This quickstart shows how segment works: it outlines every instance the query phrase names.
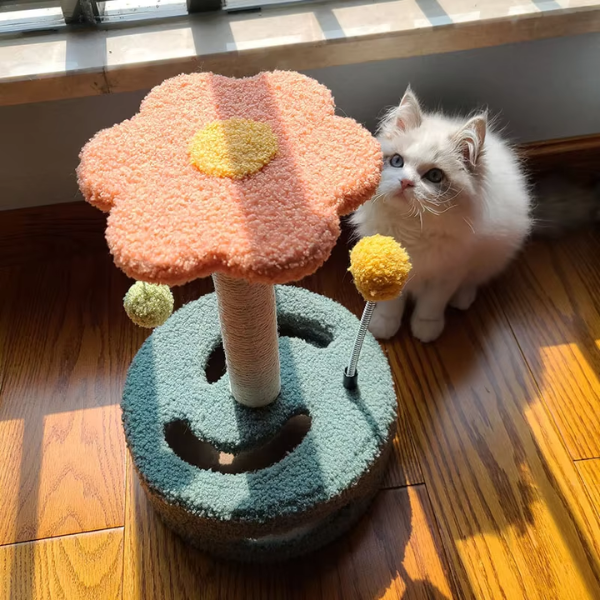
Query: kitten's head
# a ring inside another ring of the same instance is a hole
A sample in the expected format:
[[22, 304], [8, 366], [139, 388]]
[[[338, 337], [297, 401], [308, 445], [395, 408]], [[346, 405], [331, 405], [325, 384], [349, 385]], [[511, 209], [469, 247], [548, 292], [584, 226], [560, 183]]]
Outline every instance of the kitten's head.
[[378, 194], [386, 199], [415, 212], [427, 210], [437, 214], [452, 205], [468, 202], [475, 193], [483, 177], [482, 159], [487, 128], [487, 115], [483, 113], [466, 120], [457, 120], [438, 114], [431, 114], [423, 112], [415, 95], [409, 87], [402, 99], [400, 105], [389, 112], [381, 123], [378, 136], [384, 155], [384, 166]]

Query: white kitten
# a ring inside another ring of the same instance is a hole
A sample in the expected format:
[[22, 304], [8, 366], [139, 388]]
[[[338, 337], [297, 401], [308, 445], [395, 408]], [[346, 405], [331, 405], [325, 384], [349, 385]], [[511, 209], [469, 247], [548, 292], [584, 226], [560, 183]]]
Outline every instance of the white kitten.
[[409, 87], [399, 105], [384, 118], [378, 134], [385, 161], [378, 193], [352, 216], [352, 222], [361, 237], [378, 233], [394, 237], [409, 253], [414, 268], [401, 299], [377, 304], [369, 329], [379, 339], [391, 338], [399, 330], [407, 294], [414, 298], [415, 306], [411, 321], [412, 334], [423, 342], [435, 340], [443, 331], [446, 304], [464, 310], [475, 300], [477, 287], [499, 273], [521, 247], [531, 228], [530, 198], [526, 181], [515, 154], [499, 136], [489, 130], [486, 114], [480, 114], [468, 120], [452, 118], [440, 114], [423, 112], [416, 97]]

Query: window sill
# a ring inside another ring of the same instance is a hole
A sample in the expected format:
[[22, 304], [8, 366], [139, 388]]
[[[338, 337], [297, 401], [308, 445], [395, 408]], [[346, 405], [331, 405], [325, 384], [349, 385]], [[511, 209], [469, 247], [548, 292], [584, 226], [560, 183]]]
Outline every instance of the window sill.
[[68, 31], [34, 36], [0, 40], [0, 106], [147, 89], [176, 74], [204, 70], [235, 76], [247, 75], [274, 68], [301, 70], [486, 47], [515, 42], [600, 31], [600, 1], [592, 0], [353, 0], [318, 4], [299, 4], [252, 13], [220, 13], [118, 28], [76, 32]]

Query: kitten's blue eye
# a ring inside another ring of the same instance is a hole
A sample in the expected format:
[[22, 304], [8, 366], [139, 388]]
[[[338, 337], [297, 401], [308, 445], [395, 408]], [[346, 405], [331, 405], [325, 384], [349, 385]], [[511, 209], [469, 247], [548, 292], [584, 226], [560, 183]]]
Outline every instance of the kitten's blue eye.
[[390, 165], [395, 168], [400, 168], [404, 166], [404, 161], [401, 155], [397, 154], [396, 154], [391, 157], [390, 161]]
[[433, 183], [439, 183], [443, 180], [444, 176], [443, 171], [437, 168], [433, 168], [427, 172], [423, 177]]

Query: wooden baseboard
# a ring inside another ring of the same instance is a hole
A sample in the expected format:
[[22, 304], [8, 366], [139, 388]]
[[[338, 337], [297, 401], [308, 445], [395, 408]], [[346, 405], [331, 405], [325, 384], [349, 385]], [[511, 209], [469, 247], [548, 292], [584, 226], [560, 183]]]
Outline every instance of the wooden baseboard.
[[[0, 212], [0, 268], [46, 260], [58, 260], [78, 255], [107, 251], [104, 235], [107, 215], [83, 202], [68, 203]], [[526, 144], [520, 148], [530, 171], [534, 176], [546, 172], [563, 172], [584, 181], [600, 177], [600, 134], [562, 139]]]
[[0, 268], [48, 260], [58, 260], [79, 255], [108, 251], [104, 237], [104, 232], [106, 225], [106, 215], [85, 202], [72, 202], [68, 203], [5, 211], [0, 211]]
[[529, 158], [534, 158], [556, 154], [567, 154], [575, 152], [590, 151], [598, 151], [600, 148], [600, 134], [592, 134], [592, 135], [549, 140], [529, 143], [521, 145], [521, 148]]
[[521, 145], [521, 150], [528, 166], [529, 171], [534, 175], [550, 172], [556, 172], [563, 173], [584, 181], [597, 180], [600, 176], [600, 134], [566, 138]]

